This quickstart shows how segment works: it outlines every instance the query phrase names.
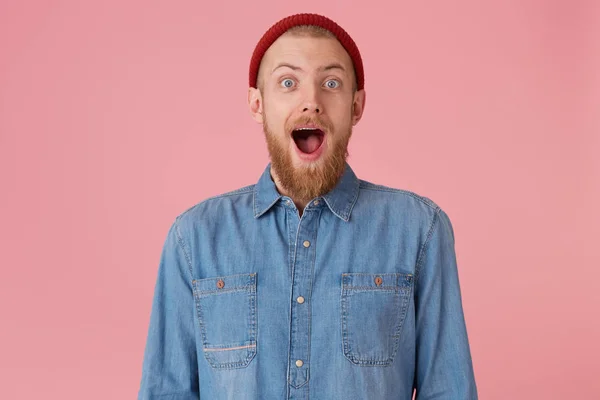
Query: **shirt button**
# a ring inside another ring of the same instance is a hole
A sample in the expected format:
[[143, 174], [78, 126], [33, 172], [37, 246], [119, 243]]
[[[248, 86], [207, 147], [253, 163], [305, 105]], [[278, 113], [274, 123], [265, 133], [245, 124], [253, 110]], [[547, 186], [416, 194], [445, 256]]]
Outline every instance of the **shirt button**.
[[217, 288], [219, 288], [220, 289], [224, 287], [224, 281], [220, 279], [217, 282]]
[[306, 248], [308, 248], [310, 246], [310, 242], [307, 240], [303, 242], [303, 246]]
[[305, 300], [304, 297], [300, 296], [298, 298], [297, 296], [297, 301], [299, 304], [303, 304]]
[[297, 367], [302, 367], [303, 365], [303, 361], [301, 360], [297, 360], [295, 363]]
[[320, 201], [319, 200], [315, 200], [313, 203], [313, 205], [317, 206], [318, 204], [319, 206]]

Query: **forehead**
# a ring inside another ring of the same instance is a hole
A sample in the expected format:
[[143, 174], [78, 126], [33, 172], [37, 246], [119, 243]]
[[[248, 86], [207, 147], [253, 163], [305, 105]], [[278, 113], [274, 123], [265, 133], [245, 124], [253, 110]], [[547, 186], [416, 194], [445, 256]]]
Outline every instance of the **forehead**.
[[298, 36], [296, 35], [284, 34], [277, 39], [269, 48], [264, 55], [261, 65], [265, 67], [267, 74], [270, 74], [272, 67], [280, 63], [285, 62], [308, 68], [321, 66], [321, 65], [335, 62], [343, 65], [347, 71], [352, 71], [352, 61], [349, 55], [337, 39], [326, 37]]

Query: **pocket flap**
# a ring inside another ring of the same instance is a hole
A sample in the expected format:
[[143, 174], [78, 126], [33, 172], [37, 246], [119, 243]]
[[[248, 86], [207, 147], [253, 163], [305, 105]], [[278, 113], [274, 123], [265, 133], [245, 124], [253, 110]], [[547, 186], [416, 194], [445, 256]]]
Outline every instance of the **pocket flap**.
[[241, 274], [207, 278], [194, 280], [194, 287], [199, 294], [213, 294], [221, 292], [227, 292], [243, 290], [247, 290], [254, 291], [256, 287], [256, 273], [251, 273], [247, 274]]
[[412, 285], [413, 275], [406, 273], [384, 273], [380, 274], [366, 273], [344, 273], [342, 276], [342, 284], [344, 289], [362, 290], [398, 290], [404, 288], [408, 288]]

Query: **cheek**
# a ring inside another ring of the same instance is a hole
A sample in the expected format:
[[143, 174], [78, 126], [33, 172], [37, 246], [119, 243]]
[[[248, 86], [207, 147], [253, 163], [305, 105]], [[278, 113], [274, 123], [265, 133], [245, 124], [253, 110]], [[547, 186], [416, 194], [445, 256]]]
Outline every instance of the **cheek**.
[[263, 106], [264, 115], [268, 122], [269, 126], [275, 133], [279, 133], [283, 131], [286, 123], [291, 113], [289, 106], [283, 102], [272, 99], [274, 101], [265, 102]]
[[281, 114], [276, 110], [272, 108], [267, 108], [264, 115], [267, 122], [270, 130], [275, 134], [279, 135], [282, 130], [283, 130], [284, 122], [281, 118]]
[[351, 123], [352, 115], [352, 105], [345, 102], [339, 102], [335, 103], [332, 103], [328, 109], [329, 111], [330, 117], [334, 122], [336, 126], [341, 128]]
[[277, 139], [282, 145], [286, 142], [285, 125], [286, 121], [282, 118], [280, 113], [272, 108], [266, 108], [264, 114], [265, 121], [269, 131], [271, 135]]

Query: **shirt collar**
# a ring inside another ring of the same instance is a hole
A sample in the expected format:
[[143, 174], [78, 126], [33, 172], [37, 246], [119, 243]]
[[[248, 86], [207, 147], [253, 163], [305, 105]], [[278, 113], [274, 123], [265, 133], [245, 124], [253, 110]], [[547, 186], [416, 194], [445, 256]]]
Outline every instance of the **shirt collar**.
[[[321, 197], [323, 198], [330, 209], [335, 215], [346, 222], [349, 220], [352, 209], [358, 197], [360, 182], [348, 163], [346, 163], [344, 172], [338, 184], [329, 192]], [[269, 163], [254, 188], [254, 197], [253, 201], [254, 213], [255, 219], [264, 214], [281, 199], [282, 195], [278, 192], [270, 174], [271, 164]]]

